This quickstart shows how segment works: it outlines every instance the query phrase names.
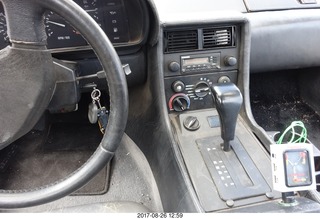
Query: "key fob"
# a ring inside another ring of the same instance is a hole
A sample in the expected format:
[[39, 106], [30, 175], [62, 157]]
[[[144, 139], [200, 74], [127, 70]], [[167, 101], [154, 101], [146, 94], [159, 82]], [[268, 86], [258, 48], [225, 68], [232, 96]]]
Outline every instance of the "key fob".
[[91, 124], [93, 124], [97, 123], [98, 119], [98, 112], [99, 110], [96, 104], [92, 103], [90, 103], [88, 109], [88, 118]]
[[100, 129], [100, 130], [104, 135], [104, 132], [108, 123], [108, 112], [105, 107], [102, 107], [100, 112], [98, 114], [98, 122]]

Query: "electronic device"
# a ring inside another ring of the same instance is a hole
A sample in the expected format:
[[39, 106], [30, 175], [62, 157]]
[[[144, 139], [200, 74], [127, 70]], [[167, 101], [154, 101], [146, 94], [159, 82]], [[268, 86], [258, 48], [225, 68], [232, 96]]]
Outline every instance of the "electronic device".
[[289, 192], [307, 190], [316, 190], [315, 170], [314, 166], [313, 147], [315, 147], [311, 144], [305, 143], [289, 143], [287, 144], [274, 144], [270, 146], [271, 152], [271, 158], [273, 182], [273, 186], [274, 190], [281, 192]]
[[216, 69], [220, 69], [220, 53], [212, 53], [207, 55], [201, 54], [195, 55], [181, 56], [181, 72], [184, 73], [198, 72], [212, 70]]

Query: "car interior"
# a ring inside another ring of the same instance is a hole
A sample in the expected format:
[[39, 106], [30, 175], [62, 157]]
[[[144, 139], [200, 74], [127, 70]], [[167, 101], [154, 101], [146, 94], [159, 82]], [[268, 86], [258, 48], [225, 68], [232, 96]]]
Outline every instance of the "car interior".
[[0, 213], [138, 213], [137, 218], [182, 218], [184, 213], [309, 213], [320, 212], [320, 37], [320, 0], [85, 0], [0, 0]]

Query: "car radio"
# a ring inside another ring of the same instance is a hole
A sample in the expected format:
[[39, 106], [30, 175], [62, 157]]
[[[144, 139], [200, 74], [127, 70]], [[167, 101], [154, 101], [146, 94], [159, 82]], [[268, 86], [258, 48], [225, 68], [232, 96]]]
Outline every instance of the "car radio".
[[220, 69], [220, 53], [212, 53], [205, 55], [201, 54], [195, 55], [181, 56], [181, 72], [184, 73], [188, 73], [206, 71], [211, 70]]

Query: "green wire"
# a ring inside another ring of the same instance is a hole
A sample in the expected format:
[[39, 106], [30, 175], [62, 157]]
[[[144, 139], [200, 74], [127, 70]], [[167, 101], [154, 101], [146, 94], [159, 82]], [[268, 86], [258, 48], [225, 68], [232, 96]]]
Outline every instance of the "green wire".
[[[299, 121], [293, 121], [290, 126], [286, 128], [286, 129], [280, 137], [276, 143], [278, 144], [282, 144], [284, 138], [289, 134], [291, 134], [291, 138], [290, 139], [287, 143], [305, 143], [307, 140], [307, 130], [304, 125], [303, 122]], [[296, 130], [299, 126], [301, 130], [300, 134], [297, 130]]]

